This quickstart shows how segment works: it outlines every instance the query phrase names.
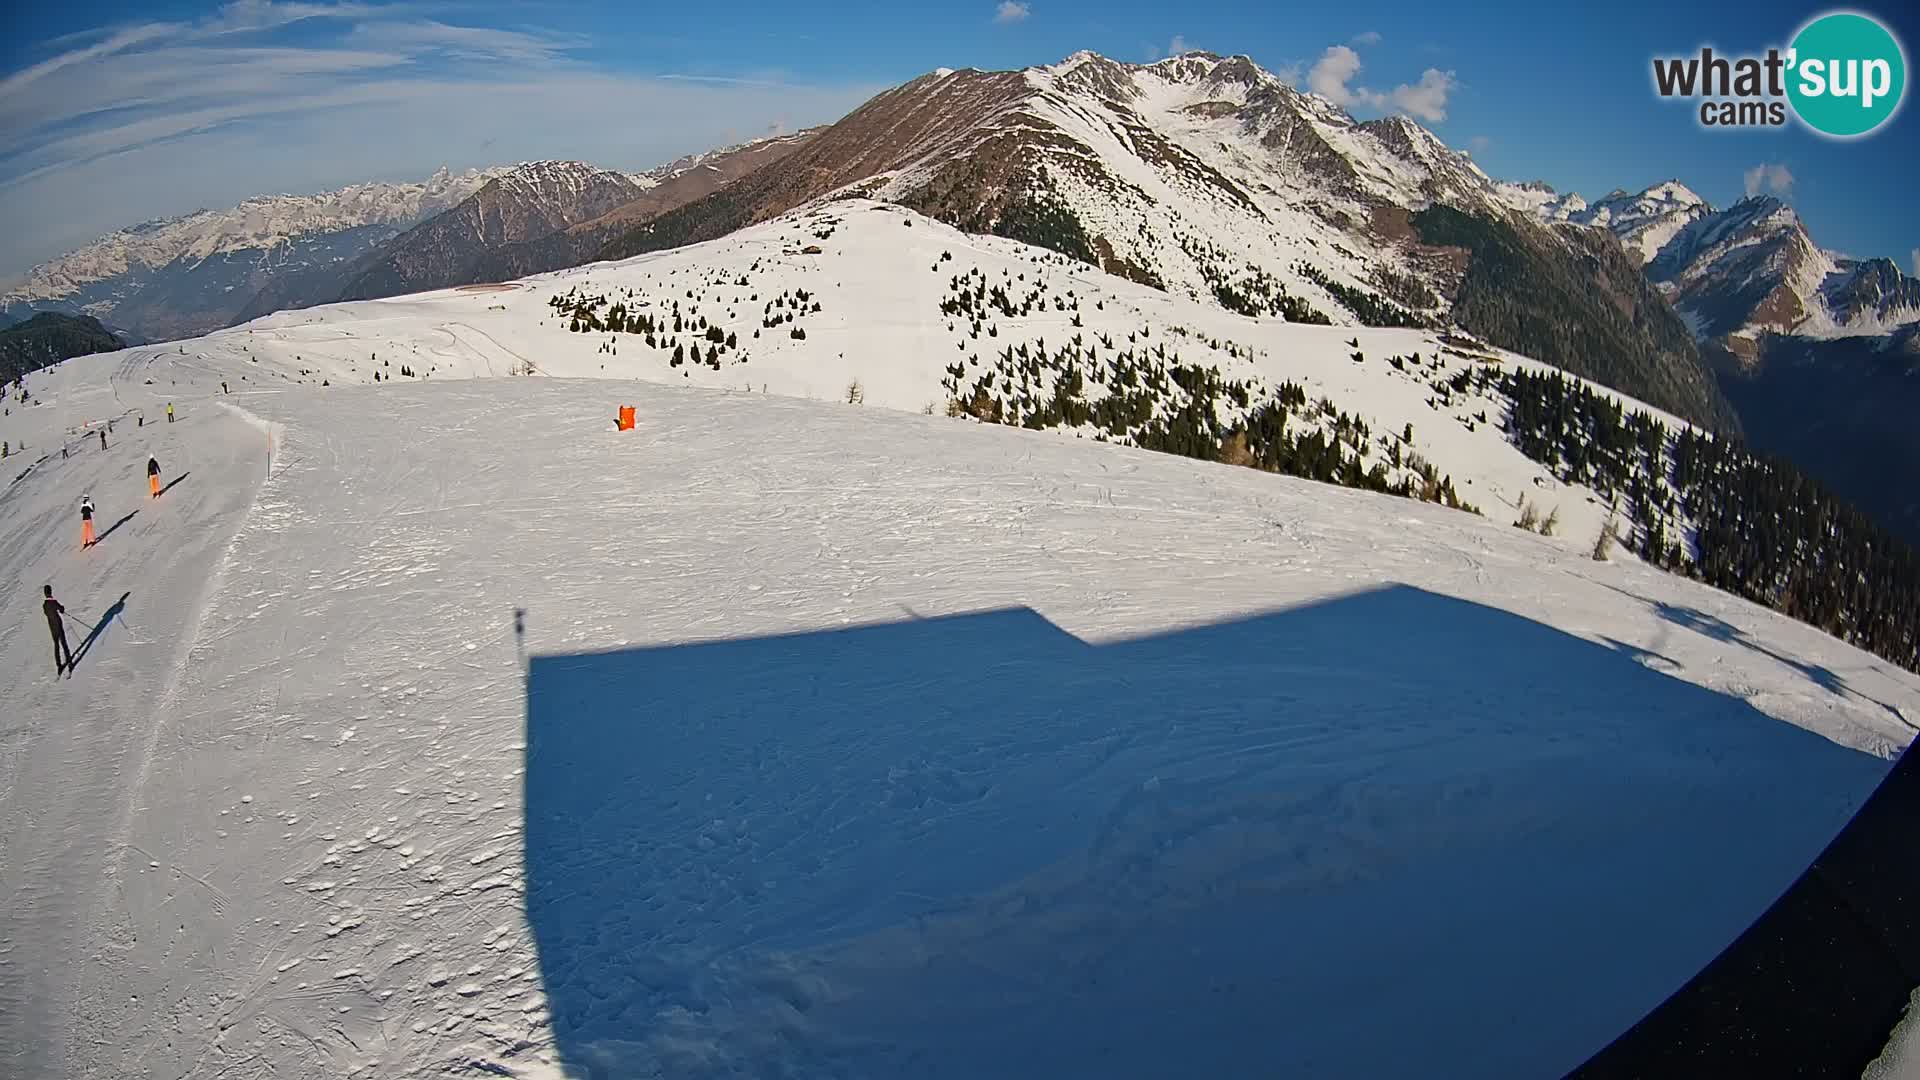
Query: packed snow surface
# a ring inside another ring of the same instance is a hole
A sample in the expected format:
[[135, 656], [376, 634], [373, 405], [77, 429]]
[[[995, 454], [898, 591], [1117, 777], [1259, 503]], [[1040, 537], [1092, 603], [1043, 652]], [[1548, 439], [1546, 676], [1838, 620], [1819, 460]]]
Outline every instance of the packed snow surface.
[[[942, 249], [996, 272], [1026, 252], [877, 213], [871, 244], [787, 258], [786, 224], [700, 249], [542, 278], [507, 292], [451, 292], [279, 316], [201, 340], [73, 360], [33, 377], [0, 436], [29, 447], [0, 478], [0, 901], [0, 1074], [73, 1077], [1560, 1075], [1677, 988], [1779, 894], [1865, 799], [1920, 720], [1920, 679], [1777, 614], [1634, 562], [1588, 559], [1591, 530], [1549, 539], [1511, 528], [1501, 494], [1544, 489], [1488, 426], [1470, 431], [1422, 403], [1420, 384], [1344, 355], [1433, 348], [1418, 332], [1291, 327], [1198, 311], [1086, 274], [1081, 314], [1241, 340], [1261, 371], [1350, 397], [1382, 426], [1417, 415], [1421, 442], [1490, 516], [1043, 432], [926, 414], [953, 339], [920, 310], [961, 267], [928, 268]], [[557, 326], [545, 299], [583, 281], [632, 283], [734, 257], [762, 261], [762, 294], [817, 282], [824, 310], [734, 368], [670, 368], [653, 354]], [[37, 604], [43, 583], [97, 630], [71, 679], [54, 679]], [[100, 505], [101, 546], [78, 549], [80, 495]], [[436, 373], [371, 384], [373, 355]], [[171, 488], [151, 501], [140, 475], [152, 452]], [[898, 243], [932, 292], [885, 259]], [[615, 431], [618, 406], [637, 405], [638, 430]]]

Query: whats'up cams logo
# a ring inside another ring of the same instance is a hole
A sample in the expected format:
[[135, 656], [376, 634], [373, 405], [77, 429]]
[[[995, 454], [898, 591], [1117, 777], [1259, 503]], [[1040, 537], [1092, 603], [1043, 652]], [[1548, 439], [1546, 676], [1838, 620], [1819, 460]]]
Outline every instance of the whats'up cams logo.
[[1852, 12], [1836, 12], [1818, 16], [1800, 29], [1787, 49], [1769, 48], [1763, 56], [1723, 56], [1706, 47], [1696, 56], [1654, 58], [1653, 79], [1659, 97], [1699, 99], [1698, 120], [1705, 127], [1780, 127], [1787, 122], [1788, 110], [1810, 129], [1830, 137], [1849, 138], [1865, 135], [1883, 126], [1898, 111], [1904, 97], [1907, 67], [1901, 43], [1875, 18]]

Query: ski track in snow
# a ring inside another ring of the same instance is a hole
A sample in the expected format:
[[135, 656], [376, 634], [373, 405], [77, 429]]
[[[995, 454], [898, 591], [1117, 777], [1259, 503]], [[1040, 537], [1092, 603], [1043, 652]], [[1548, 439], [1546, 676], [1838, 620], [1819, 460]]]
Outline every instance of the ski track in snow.
[[[1625, 559], [1596, 565], [1571, 542], [1422, 503], [972, 421], [725, 390], [735, 371], [669, 382], [485, 379], [355, 387], [210, 383], [313, 366], [344, 382], [347, 360], [414, 346], [476, 376], [526, 358], [565, 375], [593, 369], [523, 324], [486, 321], [491, 295], [382, 302], [283, 316], [195, 343], [71, 361], [33, 380], [42, 404], [7, 419], [38, 454], [69, 426], [180, 397], [181, 424], [117, 429], [106, 455], [79, 436], [0, 495], [8, 624], [0, 627], [0, 873], [9, 907], [0, 937], [0, 1072], [76, 1076], [619, 1076], [1544, 1075], [1569, 1068], [1684, 980], [1784, 888], [1871, 790], [1920, 717], [1920, 680], [1787, 618]], [[49, 682], [35, 601], [44, 580], [83, 618], [132, 594], [71, 681]], [[829, 395], [857, 372], [876, 399], [916, 409], [929, 384], [865, 356], [843, 366], [766, 363], [768, 382]], [[88, 487], [110, 526], [139, 484], [146, 438], [189, 479], [84, 556], [71, 509]], [[1287, 339], [1334, 356], [1306, 376], [1361, 389], [1339, 337], [1390, 352], [1417, 334], [1337, 329]], [[1481, 447], [1478, 476], [1521, 490], [1529, 471], [1434, 420], [1444, 466]], [[1368, 402], [1393, 422], [1423, 394], [1411, 381]], [[916, 226], [919, 261], [953, 242]], [[639, 430], [612, 431], [618, 404], [639, 406]], [[915, 347], [904, 321], [876, 349]]]
[[[76, 959], [84, 954], [88, 906], [105, 891], [113, 861], [143, 872], [150, 860], [123, 847], [122, 818], [137, 809], [138, 778], [161, 722], [161, 703], [180, 663], [195, 613], [260, 476], [263, 444], [258, 431], [215, 408], [139, 428], [125, 408], [148, 395], [105, 382], [69, 402], [101, 417], [119, 416], [103, 453], [92, 433], [76, 440], [71, 457], [52, 456], [32, 479], [0, 494], [0, 548], [8, 552], [0, 582], [11, 611], [32, 611], [32, 619], [11, 620], [0, 640], [0, 668], [7, 672], [0, 729], [0, 893], [8, 897], [0, 950], [0, 1040], [26, 1067], [16, 1075], [61, 1075], [58, 1047], [44, 1040], [70, 1006]], [[70, 622], [69, 640], [80, 662], [72, 678], [54, 681], [47, 633], [37, 609], [42, 584], [51, 584], [73, 618], [99, 626], [99, 634]], [[99, 545], [80, 551], [76, 501], [88, 491], [96, 498]], [[149, 499], [144, 466], [150, 453], [160, 459], [168, 489], [160, 500]], [[198, 899], [218, 910], [226, 899], [211, 887]], [[148, 405], [148, 417], [164, 417], [164, 407]]]

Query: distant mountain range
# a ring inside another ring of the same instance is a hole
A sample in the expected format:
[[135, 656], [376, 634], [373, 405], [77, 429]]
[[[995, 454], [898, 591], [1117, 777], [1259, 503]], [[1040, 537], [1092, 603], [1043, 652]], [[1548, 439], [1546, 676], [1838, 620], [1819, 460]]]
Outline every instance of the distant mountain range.
[[1761, 449], [1786, 456], [1903, 535], [1920, 543], [1920, 407], [1920, 280], [1905, 274], [1888, 258], [1853, 259], [1819, 248], [1795, 211], [1777, 198], [1756, 194], [1719, 211], [1677, 181], [1669, 180], [1632, 195], [1619, 190], [1592, 205], [1539, 184], [1506, 186], [1508, 201], [1545, 221], [1606, 226], [1637, 259], [1693, 332], [1722, 392], [1734, 405], [1747, 439]]
[[310, 196], [262, 196], [225, 211], [203, 211], [123, 229], [41, 266], [0, 293], [0, 313], [17, 320], [45, 310], [91, 315], [118, 329], [131, 341], [152, 341], [199, 334], [279, 310], [349, 299], [388, 296], [556, 269], [586, 260], [612, 236], [641, 220], [697, 197], [788, 152], [807, 138], [804, 132], [693, 155], [641, 174], [622, 173], [575, 161], [541, 161], [455, 174], [443, 170], [419, 184], [362, 184]]
[[345, 266], [418, 221], [458, 204], [503, 170], [474, 171], [456, 175], [443, 170], [421, 183], [362, 183], [322, 194], [261, 196], [224, 211], [205, 210], [122, 229], [36, 268], [0, 293], [0, 310], [18, 319], [45, 310], [91, 315], [140, 342], [186, 336], [227, 325], [267, 283], [280, 276]]

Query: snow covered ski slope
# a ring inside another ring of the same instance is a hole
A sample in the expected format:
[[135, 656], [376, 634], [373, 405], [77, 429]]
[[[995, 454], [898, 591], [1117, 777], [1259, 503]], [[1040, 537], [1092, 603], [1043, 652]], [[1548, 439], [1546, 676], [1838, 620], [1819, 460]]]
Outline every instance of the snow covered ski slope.
[[[513, 286], [317, 309], [186, 342], [70, 361], [28, 380], [36, 403], [0, 421], [34, 466], [4, 470], [0, 648], [0, 1074], [80, 1077], [1559, 1075], [1660, 1001], [1766, 907], [1866, 797], [1920, 719], [1920, 679], [1792, 620], [1626, 558], [1594, 563], [1587, 529], [1542, 538], [1486, 515], [1047, 432], [922, 413], [955, 346], [936, 305], [963, 258], [986, 273], [1035, 273], [1028, 249], [938, 234], [876, 209], [829, 231], [846, 240], [910, 235], [926, 295], [867, 246], [835, 264], [773, 228], [735, 240], [749, 300], [724, 330], [749, 343], [763, 302], [803, 287], [823, 305], [718, 372], [557, 324], [549, 300], [581, 282], [695, 274], [687, 251]], [[1378, 361], [1428, 344], [1419, 332], [1213, 324], [1173, 302], [1090, 276], [1074, 283], [1084, 327], [997, 321], [1016, 340], [1126, 332], [1123, 322], [1239, 343], [1219, 361], [1351, 399], [1383, 431], [1405, 423], [1475, 503], [1546, 489], [1493, 432], [1426, 405], [1428, 385]], [[113, 610], [72, 679], [53, 681], [36, 600], [44, 582], [86, 620]], [[88, 492], [117, 528], [83, 554], [73, 507]], [[151, 451], [180, 483], [149, 504], [137, 468]], [[67, 429], [119, 414], [108, 451]], [[613, 430], [623, 404], [638, 406], [638, 430]], [[1566, 514], [1599, 512], [1564, 487]], [[888, 315], [926, 299], [933, 317]]]
[[[1321, 428], [1331, 441], [1338, 412], [1366, 421], [1375, 463], [1396, 443], [1453, 479], [1462, 498], [1494, 517], [1512, 521], [1523, 494], [1544, 513], [1560, 510], [1560, 541], [1570, 552], [1589, 547], [1608, 510], [1584, 488], [1568, 488], [1509, 444], [1496, 421], [1505, 399], [1448, 385], [1457, 377], [1546, 366], [1492, 347], [1453, 343], [1435, 331], [1311, 325], [1245, 316], [1108, 275], [1047, 250], [995, 237], [967, 234], [890, 204], [843, 198], [826, 201], [716, 241], [618, 262], [589, 265], [515, 282], [284, 312], [183, 344], [151, 347], [181, 362], [233, 372], [235, 389], [524, 375], [634, 379], [845, 402], [855, 387], [867, 406], [942, 413], [983, 393], [1002, 405], [1004, 423], [1056, 426], [1038, 417], [1073, 371], [1088, 401], [1158, 377], [1146, 414], [1168, 422], [1192, 399], [1168, 373], [1181, 366], [1212, 368], [1250, 390], [1247, 402], [1222, 397], [1208, 406], [1229, 423], [1290, 383], [1308, 398], [1289, 418], [1293, 431]], [[1090, 422], [1077, 428], [1082, 437], [1116, 438]], [[1684, 424], [1649, 408], [1675, 430]]]

